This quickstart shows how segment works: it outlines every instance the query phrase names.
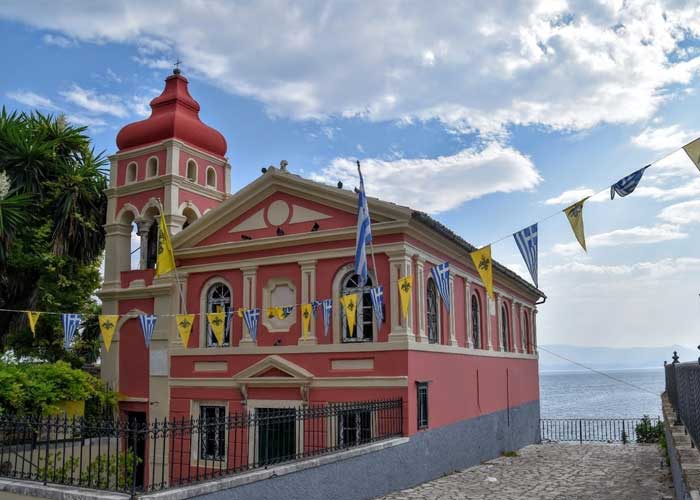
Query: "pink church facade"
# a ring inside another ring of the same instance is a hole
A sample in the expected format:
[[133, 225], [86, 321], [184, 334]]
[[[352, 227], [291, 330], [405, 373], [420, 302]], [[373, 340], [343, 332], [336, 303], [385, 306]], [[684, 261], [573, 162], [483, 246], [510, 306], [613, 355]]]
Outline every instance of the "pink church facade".
[[[121, 315], [110, 352], [102, 352], [102, 378], [121, 393], [120, 412], [146, 419], [200, 418], [206, 409], [216, 408], [224, 414], [267, 408], [298, 408], [310, 404], [402, 398], [404, 431], [407, 436], [538, 403], [539, 391], [536, 328], [537, 302], [544, 298], [543, 293], [501, 265], [494, 266], [495, 301], [488, 297], [468, 254], [475, 248], [429, 217], [407, 207], [369, 198], [375, 264], [370, 260], [369, 283], [384, 285], [385, 321], [377, 323], [367, 289], [358, 289], [353, 270], [358, 196], [352, 191], [307, 180], [283, 168], [271, 167], [235, 194], [230, 194], [231, 167], [226, 157], [227, 144], [222, 135], [199, 120], [199, 106], [189, 93], [187, 81], [180, 73], [168, 76], [163, 94], [152, 101], [152, 117], [123, 128], [117, 138], [118, 152], [111, 157], [104, 286], [100, 293], [104, 313]], [[329, 299], [334, 300], [331, 323], [326, 335], [321, 313], [312, 320], [309, 335], [303, 339], [299, 306], [285, 319], [267, 317], [266, 308]], [[217, 344], [206, 322], [205, 313], [225, 309], [262, 308], [256, 340], [237, 314], [233, 314], [222, 346]], [[172, 238], [178, 273], [155, 277], [154, 268], [160, 203]], [[446, 261], [451, 264], [449, 313], [431, 277], [430, 268]], [[350, 332], [337, 300], [344, 293], [360, 293], [356, 327]], [[188, 346], [182, 345], [173, 316], [184, 312], [196, 314]], [[401, 312], [397, 281], [404, 276], [413, 276], [412, 294], [406, 319]], [[150, 346], [146, 348], [137, 317], [144, 313], [159, 316]], [[131, 269], [131, 240], [140, 239], [139, 268]], [[186, 307], [182, 306], [178, 278]]]

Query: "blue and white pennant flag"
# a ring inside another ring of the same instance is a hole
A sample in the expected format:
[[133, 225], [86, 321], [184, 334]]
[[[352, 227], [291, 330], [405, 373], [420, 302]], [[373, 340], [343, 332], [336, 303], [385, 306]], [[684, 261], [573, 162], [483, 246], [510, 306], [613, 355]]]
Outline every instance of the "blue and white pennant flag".
[[371, 243], [372, 239], [370, 217], [365, 192], [363, 179], [360, 168], [360, 164], [358, 160], [357, 164], [360, 181], [360, 187], [358, 195], [358, 212], [355, 259], [355, 272], [358, 276], [358, 286], [362, 287], [366, 284], [368, 272], [367, 263], [366, 245]]
[[332, 299], [326, 299], [322, 301], [323, 318], [324, 328], [324, 336], [327, 336], [330, 328], [330, 323], [333, 303]]
[[383, 305], [383, 286], [378, 286], [370, 289], [371, 298], [376, 319], [378, 324], [382, 323], [384, 318]]
[[538, 224], [536, 223], [531, 226], [525, 228], [513, 234], [515, 241], [529, 271], [535, 286], [538, 287]]
[[260, 309], [246, 309], [243, 314], [245, 323], [251, 337], [255, 342], [257, 339], [257, 334], [258, 324], [261, 312]]
[[282, 309], [284, 318], [287, 318], [293, 311], [294, 310], [294, 306], [283, 306]]
[[64, 348], [69, 351], [74, 336], [81, 321], [81, 314], [75, 314], [71, 313], [65, 314], [65, 313], [61, 315], [62, 317], [62, 323], [64, 331]]
[[141, 314], [139, 318], [146, 347], [150, 347], [151, 340], [152, 338], [157, 320], [157, 316], [153, 315], [149, 315]]
[[644, 172], [650, 165], [644, 167], [621, 179], [619, 181], [612, 185], [610, 190], [611, 200], [614, 199], [616, 192], [620, 197], [624, 197], [632, 193], [640, 182]]
[[316, 319], [318, 310], [322, 305], [322, 301], [318, 300], [313, 300], [312, 303], [312, 312], [314, 319]]
[[450, 301], [449, 278], [449, 262], [445, 262], [436, 266], [431, 269], [431, 274], [435, 282], [439, 292], [448, 311], [450, 311]]

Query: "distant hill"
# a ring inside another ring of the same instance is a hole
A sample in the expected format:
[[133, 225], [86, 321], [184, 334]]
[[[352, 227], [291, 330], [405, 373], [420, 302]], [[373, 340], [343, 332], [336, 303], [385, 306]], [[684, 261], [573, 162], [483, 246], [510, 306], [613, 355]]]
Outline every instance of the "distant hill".
[[699, 350], [677, 345], [665, 347], [626, 347], [622, 348], [604, 347], [589, 347], [561, 344], [545, 345], [539, 350], [539, 361], [540, 371], [583, 370], [583, 368], [551, 354], [547, 350], [592, 368], [605, 370], [616, 369], [632, 369], [662, 367], [664, 360], [671, 362], [672, 352], [677, 351], [681, 361], [696, 361], [700, 355]]

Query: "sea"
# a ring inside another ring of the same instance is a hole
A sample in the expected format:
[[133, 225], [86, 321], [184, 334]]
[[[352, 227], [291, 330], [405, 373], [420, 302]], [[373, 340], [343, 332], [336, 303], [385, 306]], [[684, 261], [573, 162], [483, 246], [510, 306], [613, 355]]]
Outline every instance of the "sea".
[[663, 367], [648, 369], [601, 370], [605, 375], [589, 371], [540, 371], [540, 392], [541, 418], [639, 418], [645, 415], [652, 417], [661, 416], [660, 394], [664, 391], [665, 379]]

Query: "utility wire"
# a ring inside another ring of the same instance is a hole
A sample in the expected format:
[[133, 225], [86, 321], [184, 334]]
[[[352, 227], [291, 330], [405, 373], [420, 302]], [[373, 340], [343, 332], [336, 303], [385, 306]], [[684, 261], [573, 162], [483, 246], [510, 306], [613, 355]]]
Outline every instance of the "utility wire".
[[537, 346], [537, 349], [544, 351], [554, 356], [564, 360], [581, 367], [585, 369], [620, 383], [631, 387], [644, 392], [658, 396], [659, 394], [650, 390], [645, 388], [608, 374], [561, 355], [540, 346]]

